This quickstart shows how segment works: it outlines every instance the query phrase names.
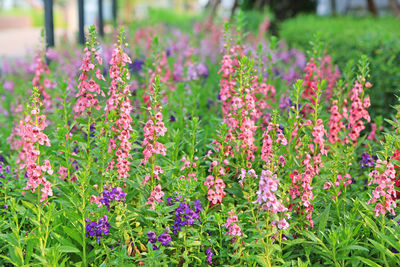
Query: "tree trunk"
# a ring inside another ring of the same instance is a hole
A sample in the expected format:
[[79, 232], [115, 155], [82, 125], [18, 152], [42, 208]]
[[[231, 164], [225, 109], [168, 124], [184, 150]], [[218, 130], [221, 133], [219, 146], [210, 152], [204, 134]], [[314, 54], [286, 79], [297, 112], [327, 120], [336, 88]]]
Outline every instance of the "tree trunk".
[[330, 1], [331, 3], [332, 16], [337, 16], [337, 15], [336, 0], [332, 0]]
[[220, 6], [221, 0], [213, 0], [213, 2], [211, 8], [211, 12], [210, 17], [211, 23], [214, 19], [214, 18], [216, 15], [218, 8], [219, 4]]
[[367, 0], [367, 3], [369, 12], [371, 12], [374, 16], [378, 16], [378, 11], [376, 6], [374, 0]]
[[207, 25], [211, 25], [213, 22], [214, 18], [216, 15], [219, 4], [220, 6], [221, 0], [209, 0], [204, 8], [207, 14], [208, 13], [209, 15], [207, 19], [206, 18], [206, 23]]
[[234, 3], [232, 7], [230, 17], [230, 21], [232, 21], [234, 17], [235, 13], [236, 10], [239, 4], [239, 0], [234, 0]]
[[264, 0], [256, 0], [255, 4], [254, 5], [255, 9], [260, 11], [260, 9], [261, 11], [263, 7], [265, 3], [265, 2]]
[[390, 6], [393, 11], [394, 15], [398, 18], [400, 18], [400, 7], [399, 3], [395, 0], [389, 0]]

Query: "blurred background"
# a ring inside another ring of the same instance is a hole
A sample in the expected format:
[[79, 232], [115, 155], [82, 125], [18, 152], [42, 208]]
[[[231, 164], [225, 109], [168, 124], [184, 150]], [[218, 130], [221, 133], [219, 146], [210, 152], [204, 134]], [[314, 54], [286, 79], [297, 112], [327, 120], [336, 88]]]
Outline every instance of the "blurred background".
[[[44, 26], [44, 2], [53, 2], [54, 39], [55, 47], [77, 42], [79, 25], [78, 2], [83, 3], [85, 29], [90, 25], [99, 23], [99, 2], [103, 5], [104, 36], [111, 36], [115, 24], [123, 25], [133, 31], [149, 25], [167, 27], [171, 30], [178, 28], [190, 34], [194, 31], [194, 22], [199, 21], [205, 22], [210, 20], [220, 24], [225, 20], [234, 20], [239, 10], [243, 10], [245, 31], [252, 33], [263, 32], [265, 39], [272, 35], [276, 36], [289, 47], [306, 53], [311, 47], [310, 43], [317, 38], [324, 46], [326, 53], [332, 55], [335, 64], [344, 72], [358, 61], [361, 55], [368, 55], [371, 65], [371, 79], [374, 83], [374, 91], [370, 94], [377, 104], [374, 110], [379, 115], [393, 109], [389, 106], [395, 102], [393, 95], [400, 83], [400, 0], [0, 0], [0, 62], [6, 58], [19, 59], [44, 46], [44, 40], [41, 36]], [[113, 14], [113, 4], [116, 4], [116, 18]]]
[[[354, 67], [362, 55], [367, 55], [370, 61], [372, 89], [370, 95], [374, 105], [372, 117], [376, 114], [386, 114], [393, 111], [392, 105], [396, 102], [395, 92], [400, 88], [400, 0], [0, 0], [0, 65], [7, 58], [18, 60], [31, 56], [39, 49], [43, 49], [45, 40], [41, 35], [45, 26], [45, 8], [49, 3], [53, 3], [54, 41], [56, 47], [76, 47], [71, 43], [84, 42], [83, 34], [79, 40], [79, 14], [83, 15], [84, 29], [93, 24], [97, 26], [102, 21], [106, 40], [112, 38], [116, 25], [124, 25], [127, 32], [132, 33], [140, 29], [147, 31], [149, 25], [156, 29], [166, 29], [169, 33], [178, 29], [190, 35], [195, 34], [197, 21], [204, 25], [222, 25], [223, 21], [237, 19], [236, 14], [241, 10], [245, 31], [261, 40], [270, 40], [270, 36], [277, 36], [281, 45], [305, 54], [312, 48], [312, 42], [321, 44], [325, 53], [331, 55], [334, 63], [343, 74]], [[103, 19], [99, 21], [99, 3], [102, 3]]]
[[[293, 24], [306, 31], [304, 27], [316, 27], [318, 17], [336, 17], [344, 16], [347, 20], [350, 16], [369, 18], [368, 22], [347, 21], [343, 23], [361, 24], [360, 30], [367, 31], [369, 27], [374, 28], [373, 22], [379, 17], [392, 16], [400, 17], [400, 0], [117, 0], [118, 12], [117, 21], [126, 25], [134, 23], [152, 23], [159, 22], [180, 24], [183, 19], [189, 20], [207, 14], [211, 16], [232, 18], [239, 8], [249, 13], [248, 20], [248, 25], [256, 25], [258, 20], [262, 21], [265, 16], [269, 17], [272, 23], [271, 31], [276, 35], [282, 35], [289, 38], [289, 44], [297, 45], [303, 41], [292, 36], [287, 36], [292, 29], [290, 21], [297, 16], [303, 14], [311, 15], [304, 21], [298, 21], [294, 20]], [[44, 0], [0, 0], [0, 56], [16, 57], [21, 56], [41, 42], [40, 34], [44, 24]], [[62, 36], [71, 40], [77, 40], [78, 22], [78, 0], [53, 0], [54, 6], [55, 41], [59, 40]], [[84, 24], [89, 25], [98, 23], [98, 0], [84, 0]], [[112, 0], [103, 0], [103, 15], [105, 23], [105, 32], [109, 32], [112, 19]], [[399, 30], [398, 25], [389, 21], [383, 26], [395, 30]], [[329, 21], [332, 27], [337, 27], [333, 24], [341, 23], [340, 19]], [[296, 36], [304, 39], [304, 36]]]

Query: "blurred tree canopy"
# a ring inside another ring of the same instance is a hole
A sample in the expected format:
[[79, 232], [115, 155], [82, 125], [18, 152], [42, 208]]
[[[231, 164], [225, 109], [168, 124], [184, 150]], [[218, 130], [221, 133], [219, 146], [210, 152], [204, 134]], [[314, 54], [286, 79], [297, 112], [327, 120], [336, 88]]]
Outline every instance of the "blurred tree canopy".
[[310, 13], [310, 12], [314, 13], [316, 9], [317, 0], [241, 0], [241, 8], [244, 10], [262, 10], [267, 6], [274, 14], [276, 19], [282, 20], [293, 17], [300, 13]]

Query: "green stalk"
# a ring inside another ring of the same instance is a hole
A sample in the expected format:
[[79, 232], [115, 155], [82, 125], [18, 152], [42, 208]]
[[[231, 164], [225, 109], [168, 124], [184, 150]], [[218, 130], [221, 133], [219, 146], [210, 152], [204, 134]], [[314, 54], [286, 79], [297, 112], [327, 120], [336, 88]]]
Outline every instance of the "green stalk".
[[64, 154], [65, 156], [65, 161], [67, 169], [67, 178], [70, 182], [71, 178], [70, 161], [70, 150], [69, 134], [70, 130], [68, 126], [68, 115], [66, 107], [66, 97], [64, 93], [63, 105], [64, 109], [64, 124], [67, 128], [67, 131], [65, 139], [65, 146], [66, 150]]

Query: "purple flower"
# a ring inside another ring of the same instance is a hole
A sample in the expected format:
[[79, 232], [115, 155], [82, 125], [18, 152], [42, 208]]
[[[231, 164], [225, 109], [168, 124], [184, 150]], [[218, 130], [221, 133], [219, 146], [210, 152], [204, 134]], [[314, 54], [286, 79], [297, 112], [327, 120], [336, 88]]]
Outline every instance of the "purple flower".
[[199, 75], [206, 79], [208, 77], [209, 73], [208, 68], [205, 64], [201, 63], [197, 65], [197, 71]]
[[194, 64], [190, 64], [188, 65], [187, 74], [187, 78], [189, 81], [194, 80], [198, 80], [199, 78], [197, 69], [195, 65]]
[[193, 225], [196, 221], [196, 220], [201, 223], [199, 214], [203, 209], [199, 200], [194, 201], [194, 210], [192, 209], [188, 203], [186, 203], [184, 199], [180, 200], [180, 199], [176, 201], [181, 201], [175, 211], [175, 214], [174, 223], [172, 227], [172, 231], [174, 235], [177, 235], [180, 230], [181, 232], [183, 226], [188, 225]]
[[96, 235], [96, 231], [97, 223], [96, 221], [91, 221], [90, 219], [86, 219], [86, 221], [88, 224], [86, 226], [86, 234], [88, 237], [92, 237]]
[[299, 78], [300, 74], [297, 72], [296, 71], [295, 67], [291, 66], [293, 67], [290, 67], [288, 71], [283, 75], [283, 79], [286, 80], [287, 84], [289, 84], [289, 85], [295, 81]]
[[196, 215], [192, 209], [188, 208], [186, 211], [186, 215], [185, 213], [184, 217], [187, 221], [188, 226], [189, 225], [193, 225], [195, 221]]
[[93, 122], [90, 126], [90, 137], [94, 137], [95, 135], [94, 130], [95, 132], [95, 126], [96, 126]]
[[3, 63], [2, 66], [2, 70], [3, 74], [11, 74], [13, 73], [13, 69], [11, 65], [9, 60], [8, 59], [4, 59], [2, 63]]
[[116, 202], [125, 201], [126, 194], [125, 191], [124, 193], [120, 187], [115, 187], [117, 188], [112, 188], [104, 189], [102, 193], [99, 194], [102, 195], [100, 202], [107, 207], [108, 210], [110, 210], [110, 205], [113, 200], [118, 201]]
[[195, 212], [198, 213], [202, 211], [203, 209], [201, 204], [199, 200], [195, 200], [194, 202]]
[[78, 147], [74, 147], [73, 151], [76, 155], [77, 154], [80, 152]]
[[304, 69], [304, 68], [306, 64], [306, 58], [305, 54], [295, 49], [292, 49], [291, 53], [296, 56], [295, 62], [294, 65], [299, 67], [300, 69]]
[[284, 112], [285, 110], [290, 111], [290, 107], [295, 107], [295, 104], [291, 101], [290, 97], [283, 97], [280, 99], [279, 106], [278, 106], [281, 110], [281, 112]]
[[92, 239], [95, 235], [97, 243], [100, 243], [100, 240], [103, 235], [108, 235], [109, 233], [109, 229], [110, 225], [108, 221], [108, 218], [105, 214], [103, 217], [98, 220], [98, 222], [94, 221], [91, 221], [88, 217], [85, 221], [89, 224], [86, 225], [86, 236]]
[[156, 233], [155, 233], [151, 231], [150, 231], [147, 233], [148, 237], [148, 241], [153, 244], [157, 242], [157, 238]]
[[207, 261], [209, 264], [210, 265], [212, 265], [212, 256], [214, 255], [211, 249], [212, 248], [208, 248], [206, 251]]
[[174, 81], [177, 82], [181, 81], [182, 79], [183, 72], [183, 68], [182, 64], [176, 64], [178, 63], [174, 64], [173, 77]]
[[170, 244], [169, 244], [171, 241], [172, 240], [170, 234], [166, 232], [162, 233], [158, 238], [158, 242], [159, 240], [163, 246], [170, 246]]
[[72, 167], [77, 170], [78, 168], [79, 170], [79, 165], [77, 161], [75, 159], [72, 163]]
[[51, 60], [55, 61], [59, 61], [61, 57], [60, 56], [57, 51], [58, 50], [52, 49], [54, 48], [49, 48], [46, 53], [46, 56]]
[[106, 235], [108, 235], [109, 231], [110, 224], [108, 223], [108, 219], [107, 215], [104, 215], [103, 217], [99, 219], [98, 224], [98, 228]]
[[[95, 125], [96, 127], [95, 123], [92, 123], [90, 126], [90, 128], [89, 133], [90, 137], [94, 137], [95, 135]], [[87, 132], [85, 132], [83, 133], [85, 140], [87, 137]]]
[[129, 68], [132, 72], [136, 72], [136, 73], [141, 71], [143, 64], [144, 66], [144, 62], [143, 60], [139, 60], [137, 59], [132, 62], [134, 63], [129, 64]]
[[[9, 165], [5, 166], [4, 165], [2, 161], [0, 161], [0, 178], [4, 179], [6, 178], [6, 174], [13, 174], [10, 169], [10, 166]], [[2, 183], [3, 182], [0, 182], [0, 186]], [[1, 158], [1, 154], [0, 156]]]
[[361, 163], [360, 161], [361, 168], [368, 167], [373, 167], [375, 164], [375, 160], [376, 162], [377, 158], [376, 156], [371, 157], [369, 153], [363, 153], [361, 156]]
[[3, 84], [3, 88], [6, 90], [10, 91], [14, 91], [13, 90], [15, 86], [15, 83], [11, 81], [7, 80], [5, 80]]
[[172, 199], [172, 197], [168, 197], [167, 200], [167, 204], [168, 206], [172, 206], [174, 203]]
[[[155, 244], [158, 242], [160, 242], [162, 246], [171, 246], [170, 243], [172, 240], [172, 239], [169, 233], [167, 232], [162, 233], [158, 238], [155, 232], [149, 231], [147, 234], [148, 238], [148, 242], [152, 243], [153, 245], [153, 250], [158, 250], [159, 248], [160, 247]], [[167, 231], [169, 230], [168, 228]]]

